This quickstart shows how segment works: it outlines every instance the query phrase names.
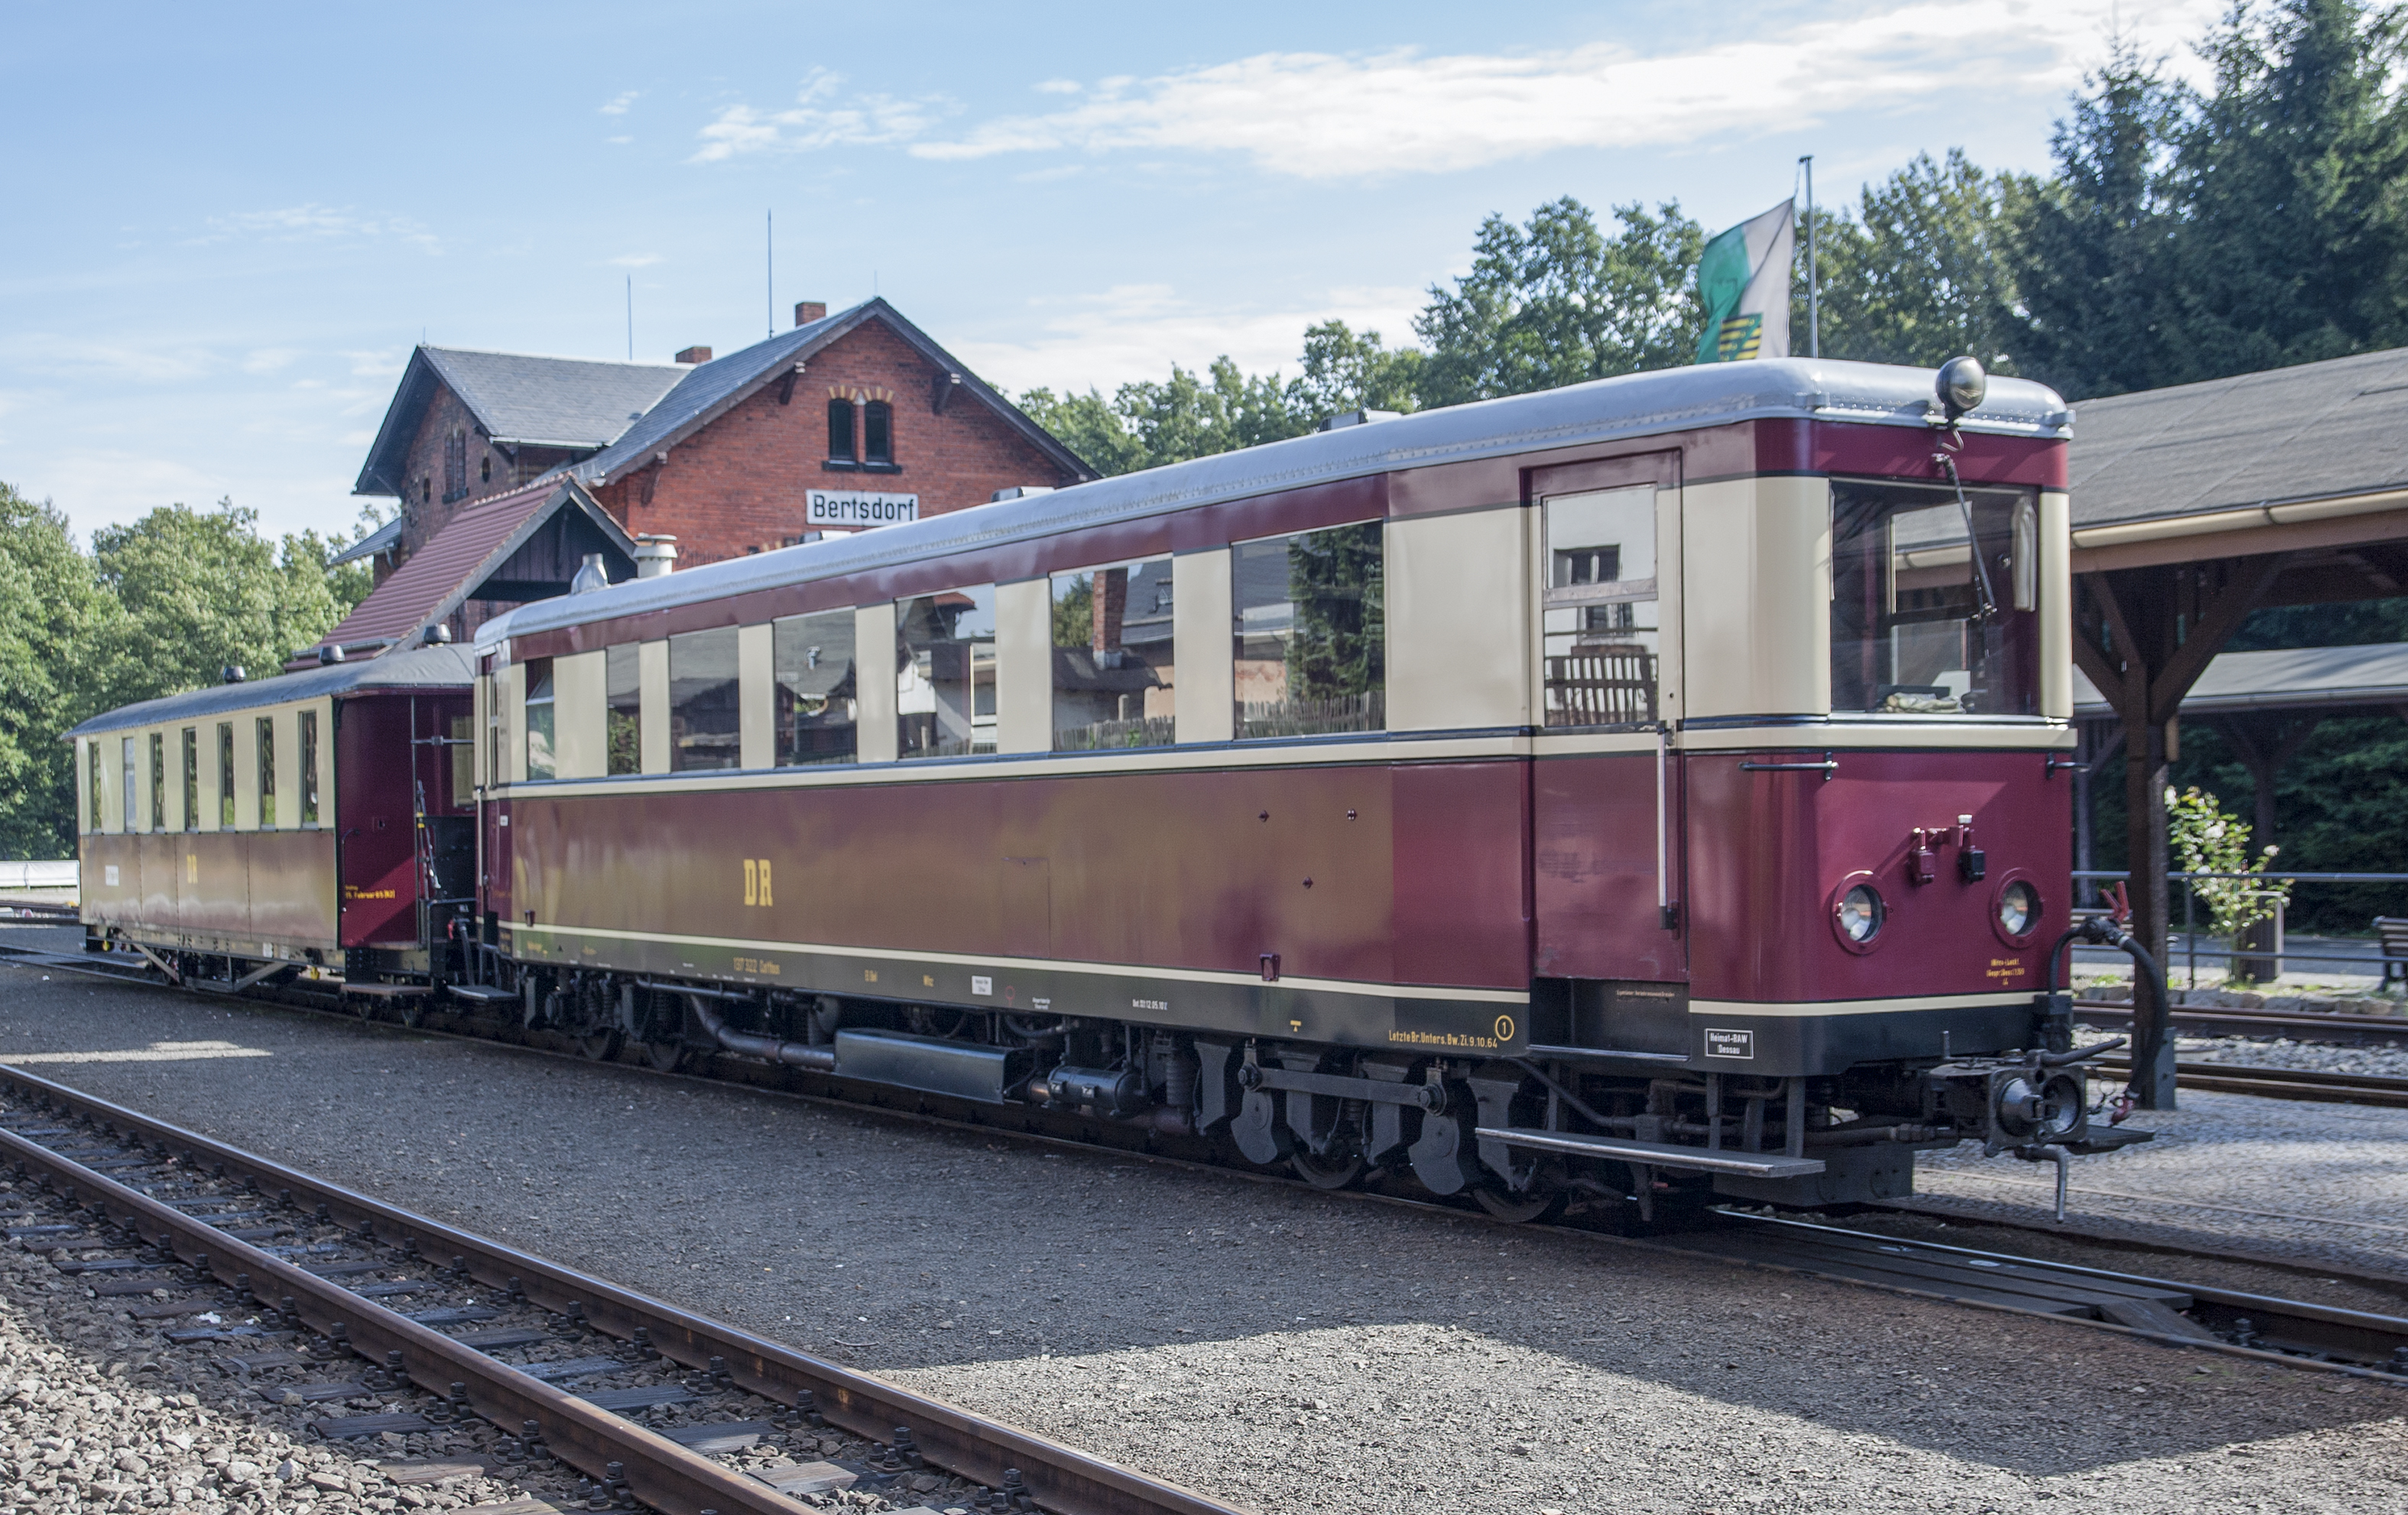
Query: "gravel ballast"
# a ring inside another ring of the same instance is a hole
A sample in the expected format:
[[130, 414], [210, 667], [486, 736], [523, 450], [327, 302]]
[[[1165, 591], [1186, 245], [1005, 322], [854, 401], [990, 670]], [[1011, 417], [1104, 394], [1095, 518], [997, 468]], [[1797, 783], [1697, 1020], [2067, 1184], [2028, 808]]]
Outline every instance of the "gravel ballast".
[[[2126, 1511], [2247, 1508], [2390, 1511], [2408, 1502], [2408, 1391], [1627, 1247], [1602, 1238], [1512, 1229], [1090, 1152], [908, 1124], [788, 1098], [193, 996], [0, 967], [0, 1059], [429, 1214], [1235, 1502], [1265, 1510], [1631, 1511], [1928, 1509], [2027, 1511], [2066, 1497], [2111, 1500]], [[2172, 1139], [2076, 1169], [2077, 1212], [2093, 1208], [2086, 1185], [2209, 1203], [2343, 1219], [2387, 1207], [2408, 1162], [2408, 1113], [2200, 1095], [2151, 1122]], [[2347, 1247], [2398, 1267], [2408, 1237], [2369, 1233]], [[2257, 1238], [2260, 1219], [2198, 1209], [2182, 1218]], [[1988, 1165], [1940, 1164], [1927, 1187], [1981, 1182]], [[52, 1346], [102, 1374], [112, 1348]], [[0, 1457], [38, 1435], [15, 1409]]]

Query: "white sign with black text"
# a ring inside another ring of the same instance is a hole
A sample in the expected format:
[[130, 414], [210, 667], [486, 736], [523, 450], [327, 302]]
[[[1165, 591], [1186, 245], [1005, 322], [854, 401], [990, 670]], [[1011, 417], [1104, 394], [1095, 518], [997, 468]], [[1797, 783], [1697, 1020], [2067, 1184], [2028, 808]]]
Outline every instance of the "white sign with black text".
[[916, 494], [812, 489], [807, 491], [808, 512], [807, 524], [813, 528], [860, 528], [917, 521], [920, 502]]

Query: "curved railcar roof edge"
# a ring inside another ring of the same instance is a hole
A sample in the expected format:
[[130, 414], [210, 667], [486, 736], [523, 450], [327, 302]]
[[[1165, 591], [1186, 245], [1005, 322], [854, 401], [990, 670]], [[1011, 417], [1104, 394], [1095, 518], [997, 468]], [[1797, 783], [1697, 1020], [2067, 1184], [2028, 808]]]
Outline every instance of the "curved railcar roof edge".
[[393, 653], [374, 659], [331, 665], [240, 683], [221, 684], [123, 706], [93, 717], [64, 735], [62, 740], [318, 698], [378, 691], [464, 689], [474, 682], [474, 658], [463, 646], [437, 646]]
[[[550, 598], [515, 608], [479, 628], [479, 651], [494, 650], [509, 636], [885, 567], [898, 563], [1133, 520], [1252, 496], [1390, 472], [1758, 420], [1798, 419], [1928, 428], [1933, 402], [1933, 370], [1831, 360], [1785, 359], [1657, 370], [1411, 414], [1174, 464], [832, 539], [717, 563], [580, 595]], [[1959, 422], [1967, 431], [2057, 439], [2071, 436], [2071, 410], [2055, 392], [2029, 379], [1992, 379], [1984, 405]]]

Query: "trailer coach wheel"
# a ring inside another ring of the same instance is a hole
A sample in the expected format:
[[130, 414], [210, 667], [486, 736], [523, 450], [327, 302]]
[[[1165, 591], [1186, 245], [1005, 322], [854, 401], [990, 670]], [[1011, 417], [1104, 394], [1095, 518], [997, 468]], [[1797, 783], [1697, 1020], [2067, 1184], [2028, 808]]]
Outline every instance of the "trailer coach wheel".
[[423, 998], [414, 995], [405, 995], [397, 998], [395, 1010], [396, 1018], [401, 1025], [412, 1030], [420, 1028], [424, 1019], [425, 1008]]

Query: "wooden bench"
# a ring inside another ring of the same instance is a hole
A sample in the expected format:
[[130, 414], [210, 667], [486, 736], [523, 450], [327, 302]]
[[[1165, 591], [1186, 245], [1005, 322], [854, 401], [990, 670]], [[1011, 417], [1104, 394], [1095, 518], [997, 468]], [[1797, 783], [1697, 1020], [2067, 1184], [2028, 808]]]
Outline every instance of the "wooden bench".
[[2378, 937], [2382, 960], [2382, 987], [2386, 988], [2397, 979], [2408, 983], [2408, 918], [2375, 917], [2372, 922]]

